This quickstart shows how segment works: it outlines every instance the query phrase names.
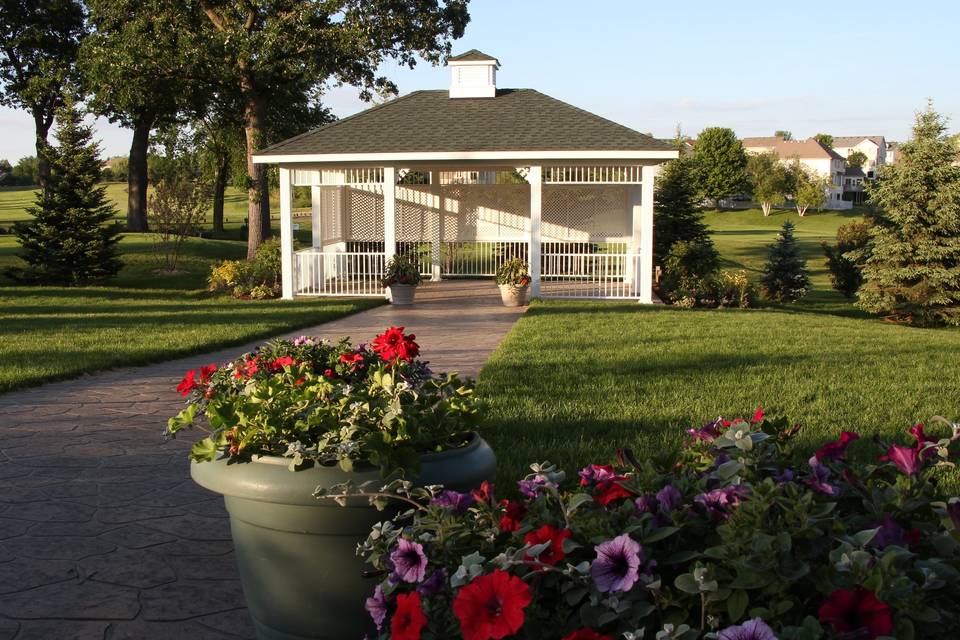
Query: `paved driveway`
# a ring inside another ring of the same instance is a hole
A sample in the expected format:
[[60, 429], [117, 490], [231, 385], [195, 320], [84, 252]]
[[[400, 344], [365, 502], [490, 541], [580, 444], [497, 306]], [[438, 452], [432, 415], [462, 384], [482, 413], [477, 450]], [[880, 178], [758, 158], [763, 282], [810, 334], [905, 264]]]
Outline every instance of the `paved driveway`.
[[[183, 405], [174, 387], [185, 370], [212, 362], [222, 362], [250, 349], [253, 344], [151, 366], [118, 370], [0, 395], [0, 639], [198, 639], [253, 638], [235, 566], [228, 523], [221, 499], [191, 483], [186, 455], [191, 437], [163, 444], [161, 435], [167, 418]], [[294, 333], [335, 337], [347, 335], [365, 342], [387, 325], [403, 325], [414, 334], [435, 370], [456, 370], [474, 377], [521, 312], [500, 306], [495, 286], [487, 282], [449, 281], [420, 288], [416, 307], [408, 309], [386, 306]]]

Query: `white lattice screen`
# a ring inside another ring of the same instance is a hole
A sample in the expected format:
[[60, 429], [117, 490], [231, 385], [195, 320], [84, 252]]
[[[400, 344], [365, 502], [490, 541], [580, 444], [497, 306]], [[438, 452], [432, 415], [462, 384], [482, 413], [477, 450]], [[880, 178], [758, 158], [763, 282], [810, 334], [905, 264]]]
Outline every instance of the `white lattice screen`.
[[378, 185], [365, 185], [361, 187], [349, 187], [345, 188], [346, 198], [344, 214], [348, 241], [383, 241], [383, 214], [384, 210], [382, 186]]
[[396, 198], [397, 232], [397, 240], [408, 242], [422, 241], [429, 242], [437, 239], [439, 231], [439, 198], [430, 185], [398, 185]]
[[601, 241], [611, 239], [624, 239], [630, 236], [632, 219], [628, 212], [628, 186], [605, 186], [543, 185], [542, 234], [544, 240], [563, 242]]
[[529, 185], [489, 185], [477, 184], [473, 185], [452, 185], [442, 187], [443, 207], [443, 242], [477, 241], [511, 239], [524, 239], [529, 232]]
[[321, 186], [320, 191], [320, 204], [322, 240], [324, 244], [345, 241], [343, 206], [343, 191], [341, 187], [335, 186]]

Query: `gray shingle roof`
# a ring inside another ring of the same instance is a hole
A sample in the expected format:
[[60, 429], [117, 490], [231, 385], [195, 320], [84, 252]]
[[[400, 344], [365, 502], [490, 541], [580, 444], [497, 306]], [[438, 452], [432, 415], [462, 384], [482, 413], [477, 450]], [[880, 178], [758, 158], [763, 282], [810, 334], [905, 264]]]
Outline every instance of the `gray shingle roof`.
[[874, 136], [867, 135], [863, 136], [835, 136], [833, 139], [833, 147], [853, 147], [855, 146], [864, 140], [870, 140], [875, 143], [878, 147], [884, 145], [885, 141], [883, 136]]
[[613, 150], [672, 151], [671, 145], [531, 89], [500, 89], [495, 98], [450, 98], [446, 90], [417, 91], [273, 145], [256, 154], [263, 155], [441, 152], [491, 151]]
[[499, 61], [494, 57], [484, 53], [476, 49], [472, 49], [462, 53], [448, 58], [449, 61], [496, 61], [499, 65]]

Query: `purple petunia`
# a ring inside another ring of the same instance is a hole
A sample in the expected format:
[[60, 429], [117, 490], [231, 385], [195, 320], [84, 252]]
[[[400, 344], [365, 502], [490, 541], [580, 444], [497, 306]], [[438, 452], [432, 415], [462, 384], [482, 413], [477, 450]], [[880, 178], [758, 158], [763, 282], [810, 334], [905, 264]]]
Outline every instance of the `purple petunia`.
[[293, 346], [311, 346], [315, 344], [314, 339], [308, 336], [303, 335], [296, 338], [293, 342]]
[[431, 505], [443, 507], [448, 509], [454, 513], [459, 514], [465, 513], [467, 509], [474, 504], [476, 500], [474, 496], [469, 493], [462, 493], [451, 490], [444, 490], [430, 501]]
[[553, 482], [546, 476], [542, 474], [537, 474], [530, 479], [526, 479], [518, 481], [518, 486], [520, 493], [529, 498], [536, 498], [543, 489], [557, 489], [557, 484]]
[[365, 608], [373, 620], [378, 630], [381, 630], [385, 619], [388, 613], [388, 603], [385, 595], [383, 592], [381, 585], [377, 585], [373, 596], [366, 599]]
[[755, 618], [740, 625], [729, 627], [719, 632], [718, 640], [778, 640], [772, 629], [760, 618]]
[[612, 539], [597, 545], [595, 549], [597, 556], [591, 567], [591, 575], [597, 588], [601, 592], [628, 592], [638, 580], [640, 566], [643, 561], [642, 552], [642, 547], [627, 534], [623, 534]]
[[390, 559], [393, 564], [395, 578], [401, 581], [415, 584], [423, 581], [428, 561], [421, 544], [399, 537], [396, 548], [390, 553]]
[[699, 429], [689, 429], [685, 432], [695, 441], [712, 442], [722, 433], [723, 422], [721, 418], [710, 423]]
[[815, 456], [810, 458], [809, 463], [813, 473], [804, 480], [814, 490], [832, 497], [837, 497], [840, 493], [839, 487], [829, 484], [828, 481], [831, 475], [831, 470], [819, 462]]
[[792, 468], [786, 468], [779, 473], [773, 476], [773, 479], [779, 484], [783, 484], [793, 482], [795, 478], [795, 474]]
[[635, 514], [639, 515], [643, 513], [652, 513], [656, 511], [657, 506], [657, 502], [655, 497], [651, 495], [644, 495], [639, 497], [634, 501], [635, 509]]
[[655, 495], [659, 505], [661, 513], [669, 513], [682, 504], [683, 498], [681, 492], [670, 483], [664, 487]]
[[601, 482], [605, 482], [614, 480], [616, 476], [615, 472], [611, 466], [603, 465], [590, 464], [577, 473], [580, 478], [582, 486], [594, 485]]
[[434, 596], [443, 589], [445, 584], [446, 574], [445, 570], [441, 568], [436, 570], [419, 585], [415, 588], [421, 596], [427, 598]]
[[712, 520], [722, 520], [726, 518], [734, 508], [738, 507], [742, 498], [749, 494], [749, 487], [741, 485], [731, 485], [700, 494], [694, 498], [694, 502], [703, 506]]

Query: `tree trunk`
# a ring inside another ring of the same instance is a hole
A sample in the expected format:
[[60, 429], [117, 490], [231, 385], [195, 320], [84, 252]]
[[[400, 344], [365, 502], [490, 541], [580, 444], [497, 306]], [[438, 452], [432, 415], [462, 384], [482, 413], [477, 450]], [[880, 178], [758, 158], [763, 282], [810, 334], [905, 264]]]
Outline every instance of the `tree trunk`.
[[152, 116], [141, 116], [135, 121], [128, 163], [128, 189], [127, 230], [135, 232], [144, 232], [148, 230], [147, 217], [147, 194], [148, 182], [147, 159], [149, 144], [150, 132], [153, 120]]
[[52, 119], [44, 114], [35, 111], [33, 114], [35, 122], [35, 144], [37, 160], [37, 181], [41, 190], [45, 190], [47, 185], [50, 174], [50, 167], [47, 155], [48, 141], [49, 130], [52, 124]]
[[772, 203], [761, 203], [761, 207], [763, 212], [763, 215], [766, 217], [770, 215], [771, 207], [772, 209]]
[[213, 208], [212, 231], [214, 235], [224, 234], [224, 211], [225, 191], [227, 184], [227, 176], [229, 168], [229, 157], [226, 153], [218, 158], [215, 173], [213, 189]]
[[[264, 225], [269, 229], [269, 207], [263, 207], [264, 192], [268, 192], [267, 175], [265, 166], [253, 163], [253, 154], [262, 147], [265, 104], [254, 83], [251, 73], [244, 73], [241, 78], [241, 89], [244, 99], [244, 119], [248, 191], [248, 259], [253, 259], [257, 249], [269, 233], [264, 234]], [[263, 219], [266, 214], [267, 219], [265, 224]]]

